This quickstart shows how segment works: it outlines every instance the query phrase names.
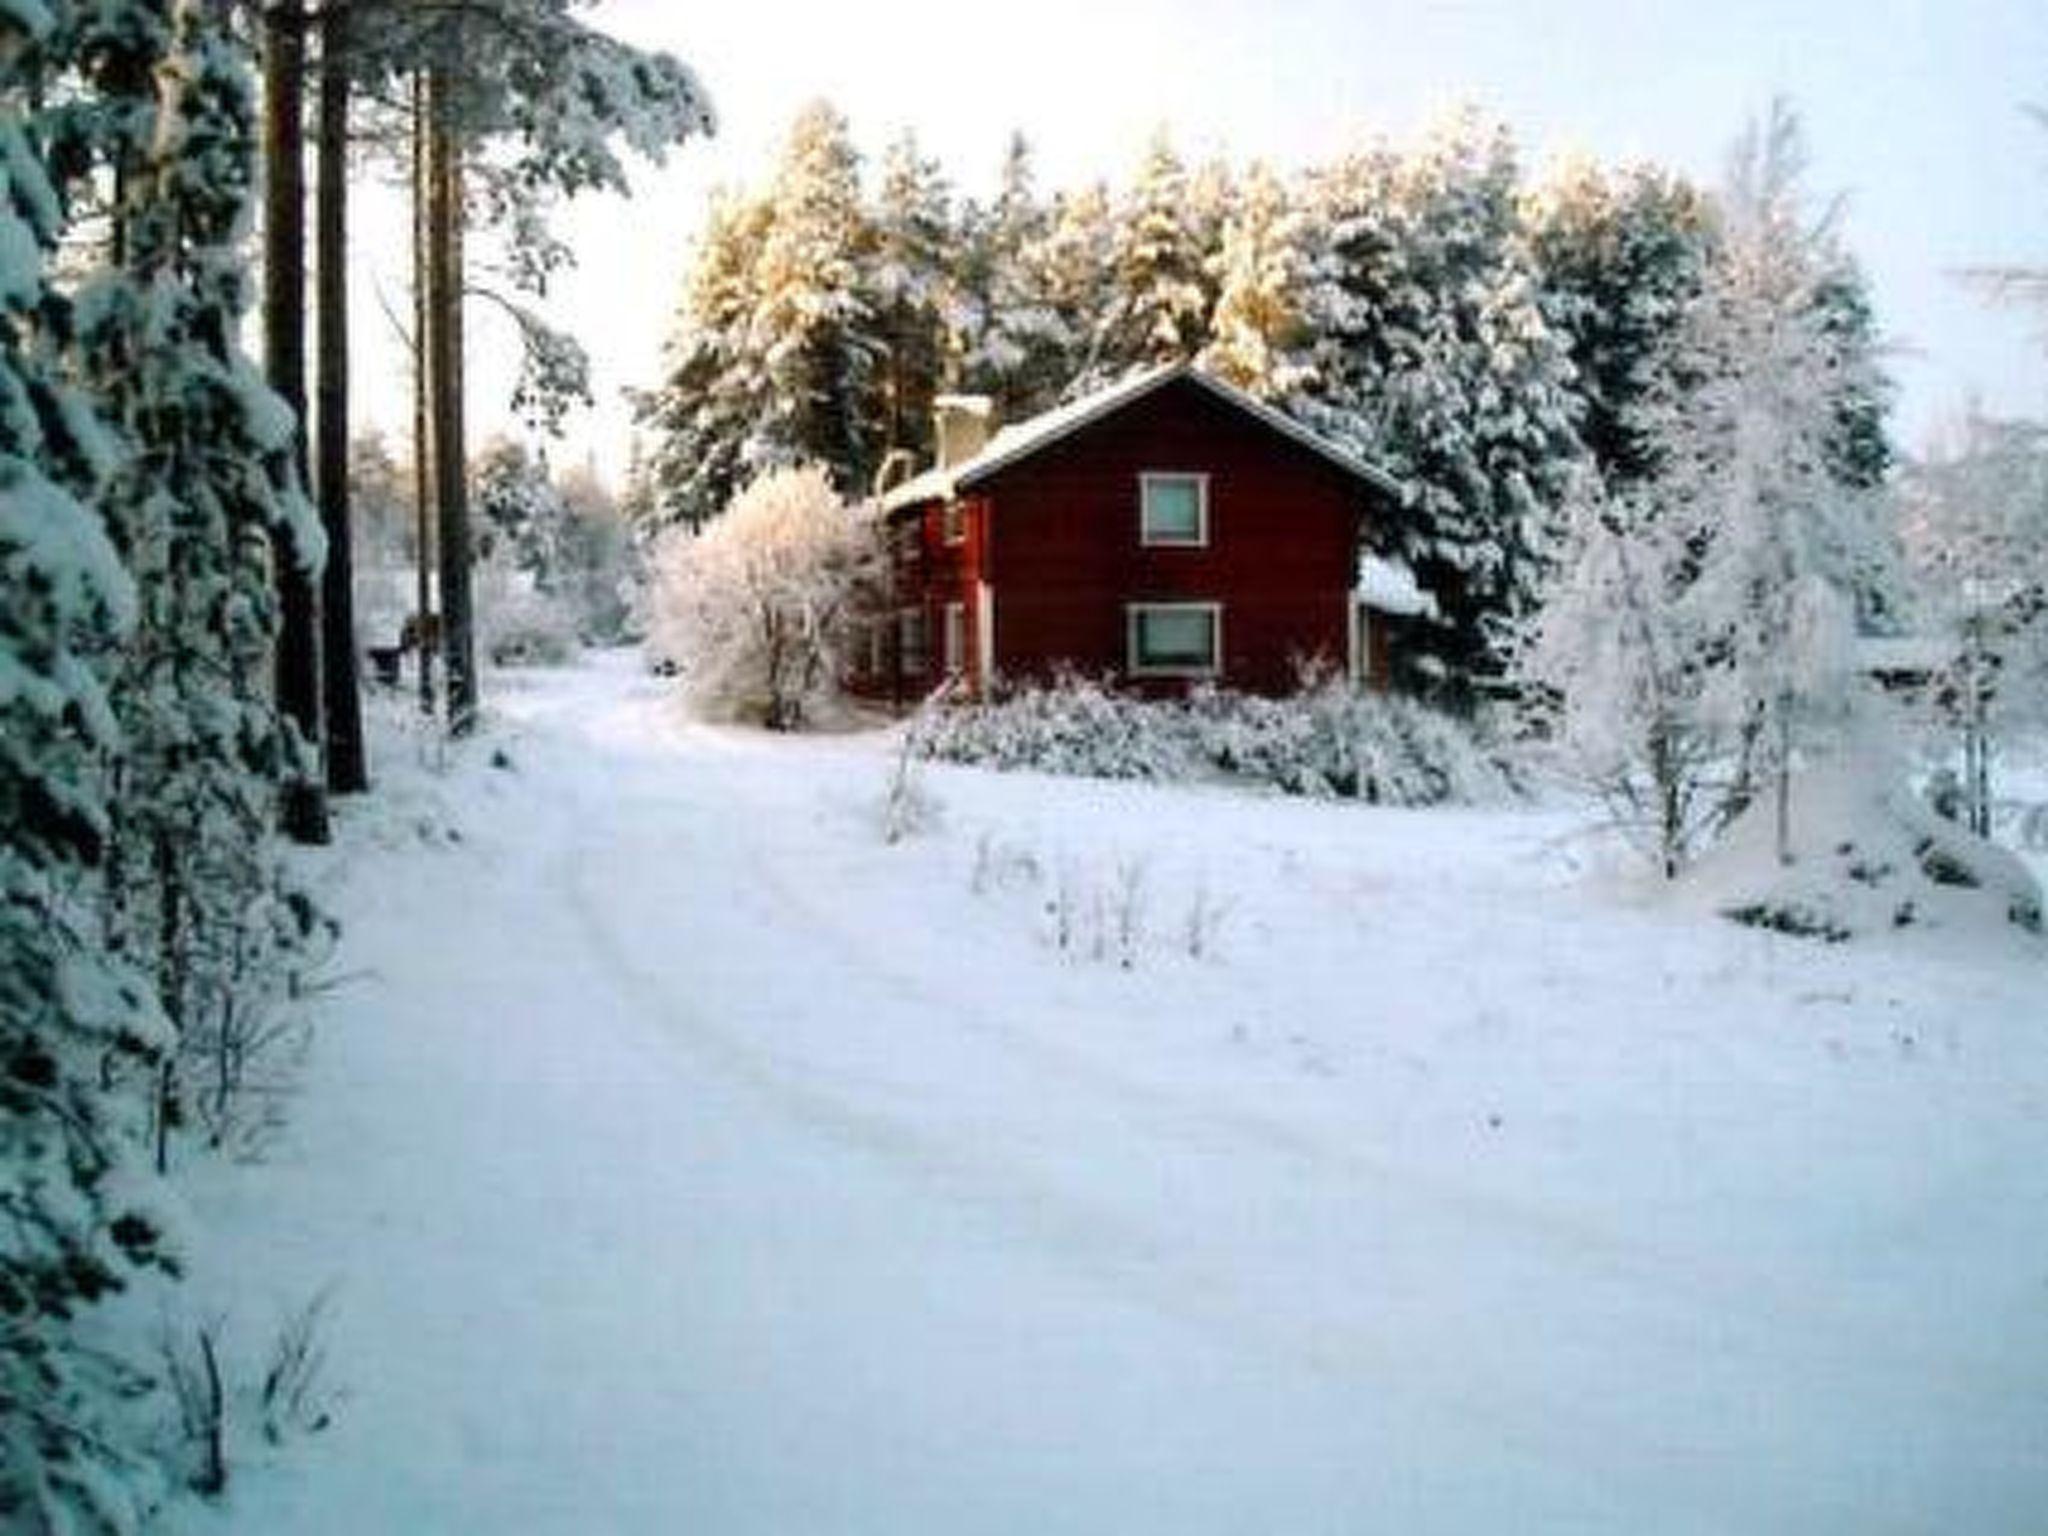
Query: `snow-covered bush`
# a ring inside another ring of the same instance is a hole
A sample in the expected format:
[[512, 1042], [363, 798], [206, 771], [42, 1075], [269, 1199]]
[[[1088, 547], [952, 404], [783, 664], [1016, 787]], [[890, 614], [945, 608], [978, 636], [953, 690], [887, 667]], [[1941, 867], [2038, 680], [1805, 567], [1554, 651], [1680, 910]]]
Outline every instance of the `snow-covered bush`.
[[1283, 700], [1201, 689], [1185, 701], [1136, 699], [1089, 680], [1069, 677], [1048, 688], [1027, 690], [994, 702], [956, 705], [933, 710], [914, 727], [920, 750], [927, 756], [949, 761], [1095, 777], [1168, 781], [1217, 777], [1266, 785], [1288, 794], [1409, 805], [1496, 800], [1512, 791], [1512, 776], [1468, 728], [1413, 701], [1324, 682]]
[[676, 667], [700, 707], [728, 717], [758, 720], [773, 729], [796, 729], [834, 689], [848, 642], [855, 600], [881, 570], [882, 549], [870, 508], [843, 504], [821, 467], [775, 471], [757, 480], [700, 533], [678, 528], [664, 537], [654, 555], [652, 648], [657, 658]]
[[1025, 768], [1066, 775], [1113, 779], [1176, 780], [1195, 776], [1201, 767], [1183, 709], [1173, 704], [1150, 704], [1117, 693], [1101, 682], [1067, 673], [1048, 687], [1020, 690], [994, 702], [944, 705], [925, 710], [912, 727], [921, 754], [935, 759], [1008, 769]]
[[556, 594], [541, 590], [530, 576], [512, 569], [501, 553], [495, 553], [478, 571], [477, 627], [481, 649], [495, 666], [564, 666], [579, 650], [578, 628], [572, 606]]

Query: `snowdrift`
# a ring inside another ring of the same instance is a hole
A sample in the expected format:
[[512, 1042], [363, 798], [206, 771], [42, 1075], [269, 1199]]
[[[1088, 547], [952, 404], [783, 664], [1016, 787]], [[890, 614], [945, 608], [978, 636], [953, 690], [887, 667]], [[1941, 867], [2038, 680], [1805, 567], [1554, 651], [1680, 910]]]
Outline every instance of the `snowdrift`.
[[2041, 887], [2019, 858], [1935, 814], [1910, 788], [1903, 768], [1890, 755], [1868, 749], [1843, 753], [1795, 777], [1791, 792], [1792, 863], [1777, 858], [1775, 801], [1761, 795], [1684, 881], [1692, 900], [1738, 922], [1836, 942], [1862, 935], [1912, 929], [1956, 932], [2039, 934], [2042, 921]]

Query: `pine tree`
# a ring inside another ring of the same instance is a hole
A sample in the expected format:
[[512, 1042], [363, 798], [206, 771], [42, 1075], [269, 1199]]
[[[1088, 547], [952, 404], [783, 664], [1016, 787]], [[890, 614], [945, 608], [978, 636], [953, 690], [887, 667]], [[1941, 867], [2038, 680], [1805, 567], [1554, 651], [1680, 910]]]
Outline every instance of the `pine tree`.
[[1028, 141], [1016, 133], [1006, 149], [997, 196], [988, 208], [972, 210], [956, 261], [956, 287], [960, 296], [948, 345], [959, 388], [995, 399], [999, 420], [1020, 420], [1052, 405], [1070, 377], [1075, 338], [1055, 307], [1046, 246], [1052, 227], [1051, 212], [1038, 198]]
[[1068, 397], [1084, 392], [1091, 382], [1114, 370], [1114, 365], [1102, 363], [1100, 347], [1109, 325], [1116, 292], [1116, 274], [1113, 256], [1115, 233], [1108, 188], [1098, 181], [1054, 198], [1047, 234], [1030, 259], [1047, 304], [1066, 339], [1065, 355], [1058, 367], [1060, 395]]
[[1586, 160], [1566, 164], [1533, 193], [1527, 213], [1531, 249], [1548, 314], [1568, 341], [1583, 410], [1578, 430], [1595, 466], [1611, 489], [1620, 492], [1653, 474], [1647, 404], [1668, 383], [1659, 377], [1688, 306], [1699, 293], [1711, 255], [1711, 224], [1707, 197], [1681, 178], [1647, 165], [1611, 173]]
[[[309, 904], [289, 885], [270, 833], [281, 787], [304, 768], [303, 746], [275, 708], [268, 676], [277, 612], [271, 577], [272, 538], [317, 570], [322, 530], [298, 480], [296, 420], [239, 350], [249, 285], [243, 248], [254, 174], [256, 119], [249, 58], [203, 0], [178, 0], [152, 78], [150, 154], [127, 175], [120, 263], [91, 280], [80, 295], [80, 362], [127, 454], [100, 501], [140, 593], [140, 620], [113, 692], [126, 746], [117, 783], [115, 949], [149, 968], [181, 1044], [159, 1083], [158, 1163], [167, 1160], [169, 1127], [189, 1115], [220, 1127], [233, 1110], [250, 1030], [263, 1020], [313, 919]], [[192, 1077], [204, 1065], [204, 1092]]]
[[1418, 681], [1458, 695], [1502, 665], [1510, 626], [1534, 606], [1583, 454], [1573, 427], [1577, 406], [1565, 344], [1547, 322], [1518, 220], [1518, 171], [1509, 135], [1461, 113], [1407, 158], [1383, 149], [1352, 155], [1317, 180], [1315, 212], [1320, 250], [1309, 292], [1312, 381], [1296, 411], [1341, 443], [1383, 464], [1409, 488], [1403, 517], [1382, 536], [1438, 598], [1446, 623], [1416, 630], [1409, 653]]
[[[480, 205], [514, 217], [514, 270], [542, 285], [567, 252], [546, 234], [536, 205], [598, 188], [627, 193], [622, 151], [658, 161], [669, 147], [714, 127], [710, 101], [690, 69], [669, 55], [637, 50], [580, 21], [578, 0], [476, 0], [460, 5], [419, 5], [387, 0], [372, 7], [374, 44], [364, 49], [365, 66], [411, 73], [416, 212], [416, 315], [421, 366], [416, 416], [437, 531], [449, 726], [457, 734], [473, 728], [477, 704], [467, 491], [464, 301], [470, 291], [463, 237], [468, 211]], [[581, 387], [580, 352], [523, 310], [516, 316], [534, 368], [521, 402], [546, 410]]]
[[884, 350], [879, 383], [882, 441], [887, 448], [906, 448], [928, 458], [932, 447], [932, 401], [942, 382], [946, 333], [954, 302], [952, 279], [956, 241], [950, 193], [938, 164], [921, 153], [914, 135], [905, 133], [887, 151], [873, 220], [874, 250], [871, 278], [876, 331]]
[[768, 202], [728, 192], [714, 196], [698, 239], [679, 307], [664, 346], [664, 379], [658, 388], [635, 398], [636, 421], [651, 434], [652, 448], [646, 461], [647, 507], [637, 520], [645, 537], [678, 523], [698, 528], [725, 507], [770, 454], [756, 434], [768, 413], [772, 378], [754, 344], [752, 320], [759, 301], [757, 265], [771, 215]]
[[1255, 165], [1241, 184], [1235, 210], [1224, 225], [1218, 263], [1220, 288], [1213, 321], [1213, 338], [1200, 357], [1204, 368], [1258, 398], [1276, 402], [1287, 401], [1309, 388], [1307, 295], [1310, 256], [1307, 227], [1285, 184], [1264, 165]]
[[1138, 366], [1192, 359], [1206, 342], [1213, 295], [1208, 272], [1211, 251], [1204, 246], [1188, 172], [1163, 128], [1151, 141], [1116, 222], [1110, 256], [1116, 287], [1096, 339], [1092, 370], [1097, 379], [1109, 379]]
[[756, 270], [756, 301], [749, 327], [749, 347], [765, 364], [770, 386], [759, 434], [764, 465], [824, 464], [844, 493], [867, 487], [884, 445], [877, 379], [887, 345], [878, 332], [871, 260], [875, 233], [861, 194], [859, 157], [843, 114], [825, 102], [815, 102], [801, 111], [789, 135], [769, 197], [769, 216]]
[[67, 308], [45, 285], [43, 260], [59, 236], [63, 210], [25, 116], [48, 82], [50, 8], [27, 0], [0, 0], [0, 677], [0, 1069], [0, 1525], [25, 1532], [131, 1528], [158, 1484], [146, 1447], [118, 1410], [137, 1385], [133, 1371], [86, 1336], [92, 1306], [142, 1271], [171, 1266], [150, 1188], [139, 1093], [171, 1041], [144, 978], [108, 950], [94, 924], [111, 830], [109, 769], [119, 738], [106, 684], [113, 650], [136, 620], [135, 591], [100, 523], [76, 492], [91, 493], [112, 457], [85, 404], [65, 389], [55, 354], [71, 323]]

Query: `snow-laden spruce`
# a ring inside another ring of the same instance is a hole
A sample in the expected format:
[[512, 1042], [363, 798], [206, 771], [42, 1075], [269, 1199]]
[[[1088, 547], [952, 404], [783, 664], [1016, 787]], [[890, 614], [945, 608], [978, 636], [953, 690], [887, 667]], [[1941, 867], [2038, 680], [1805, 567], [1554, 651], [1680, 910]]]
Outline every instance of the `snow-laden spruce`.
[[106, 466], [103, 441], [85, 402], [68, 389], [55, 353], [70, 325], [65, 304], [46, 286], [45, 261], [62, 232], [63, 206], [23, 115], [47, 57], [34, 52], [54, 21], [46, 6], [0, 0], [0, 507], [0, 1525], [11, 1531], [131, 1530], [161, 1485], [147, 1446], [124, 1408], [140, 1377], [93, 1333], [95, 1305], [145, 1270], [169, 1265], [145, 1144], [147, 1091], [171, 1036], [143, 974], [109, 947], [99, 921], [111, 834], [111, 772], [120, 737], [107, 687], [116, 646], [134, 633], [137, 594], [89, 501]]
[[241, 1088], [316, 922], [310, 905], [288, 876], [274, 835], [282, 784], [302, 770], [307, 749], [273, 703], [272, 652], [276, 620], [272, 546], [316, 572], [323, 552], [321, 528], [300, 483], [295, 457], [296, 422], [240, 349], [257, 105], [247, 53], [207, 6], [179, 4], [153, 58], [104, 145], [108, 157], [126, 165], [120, 262], [90, 276], [79, 293], [78, 359], [124, 456], [99, 501], [140, 593], [140, 618], [112, 690], [123, 739], [113, 831], [112, 944], [149, 968], [180, 1045], [157, 1090], [158, 1160], [167, 1163], [173, 1126], [204, 1126], [217, 1140], [232, 1137]]

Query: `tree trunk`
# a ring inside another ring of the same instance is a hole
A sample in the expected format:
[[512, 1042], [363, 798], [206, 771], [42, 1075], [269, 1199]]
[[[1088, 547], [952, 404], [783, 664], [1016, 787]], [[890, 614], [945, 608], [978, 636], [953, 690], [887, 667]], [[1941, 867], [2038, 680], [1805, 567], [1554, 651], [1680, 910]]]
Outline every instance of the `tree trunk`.
[[1792, 845], [1791, 824], [1792, 730], [1791, 714], [1792, 702], [1789, 696], [1781, 695], [1778, 701], [1778, 756], [1775, 785], [1775, 838], [1777, 859], [1780, 865], [1789, 866], [1795, 862]]
[[[305, 362], [305, 199], [303, 103], [305, 72], [305, 18], [302, 0], [273, 0], [264, 11], [263, 56], [265, 115], [264, 152], [264, 258], [263, 323], [266, 381], [285, 401], [299, 427], [295, 451], [303, 484], [306, 407]], [[288, 537], [280, 532], [274, 540], [281, 623], [277, 646], [276, 689], [279, 706], [317, 756], [323, 747], [317, 592], [313, 573], [300, 565]], [[329, 835], [324, 783], [318, 773], [294, 777], [285, 790], [284, 827], [288, 836], [301, 843], [324, 843]]]
[[467, 496], [462, 351], [462, 173], [460, 140], [452, 108], [452, 83], [446, 69], [437, 65], [429, 74], [428, 300], [427, 343], [441, 587], [442, 634], [449, 732], [460, 737], [474, 729], [477, 704]]
[[416, 538], [416, 599], [414, 632], [421, 713], [431, 720], [436, 710], [435, 663], [439, 647], [438, 627], [429, 621], [436, 608], [433, 583], [435, 454], [433, 444], [430, 366], [426, 336], [429, 307], [430, 263], [426, 237], [429, 194], [428, 97], [425, 73], [413, 76], [412, 162], [414, 471]]
[[328, 549], [322, 589], [323, 698], [327, 731], [327, 787], [336, 794], [358, 793], [368, 788], [353, 612], [353, 566], [349, 474], [350, 417], [349, 402], [350, 370], [347, 281], [349, 76], [348, 0], [323, 0], [319, 86], [317, 224], [318, 355], [316, 389], [318, 407], [317, 492]]

